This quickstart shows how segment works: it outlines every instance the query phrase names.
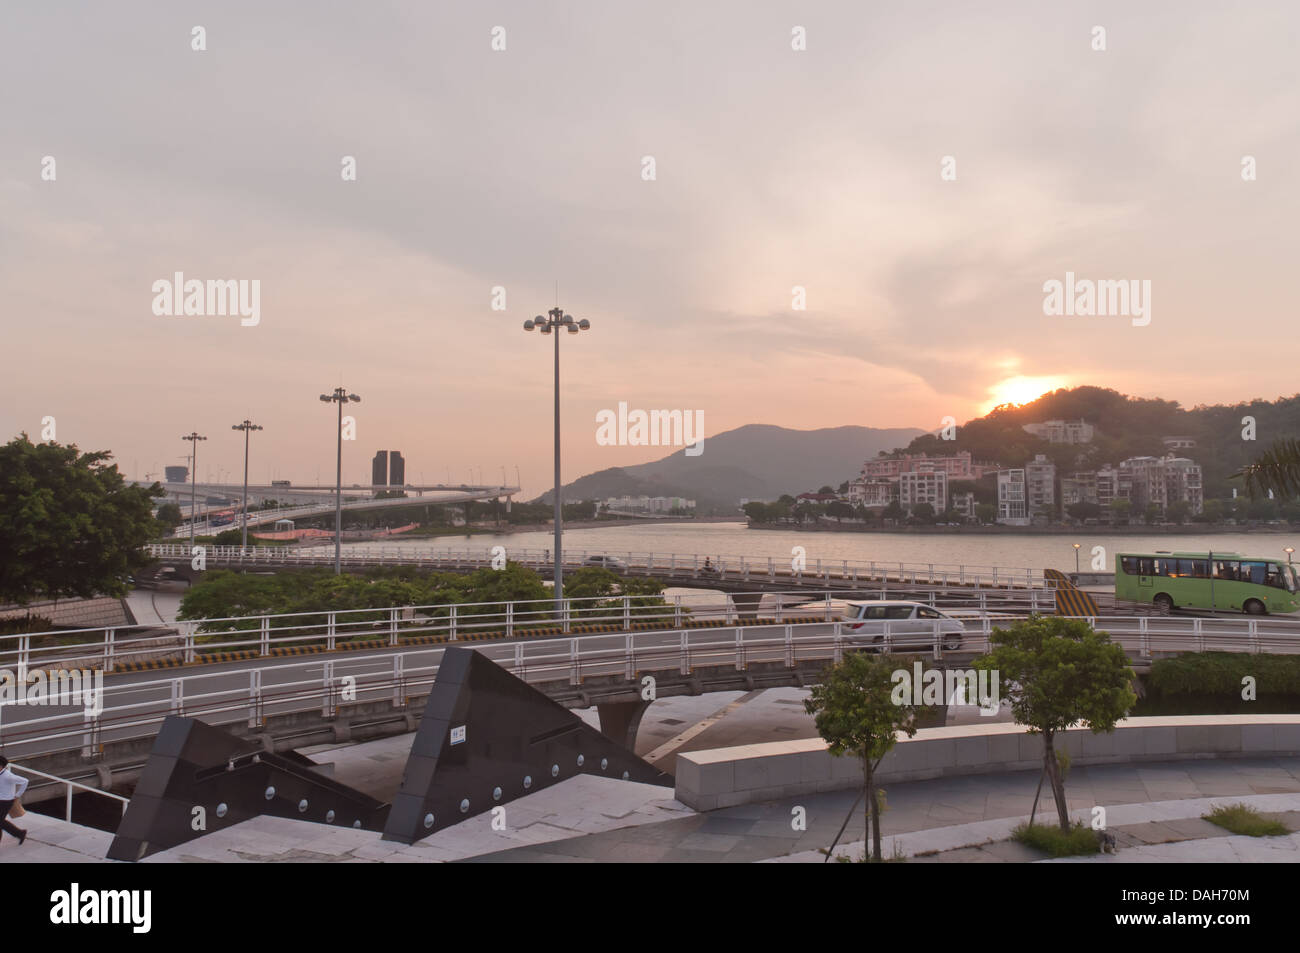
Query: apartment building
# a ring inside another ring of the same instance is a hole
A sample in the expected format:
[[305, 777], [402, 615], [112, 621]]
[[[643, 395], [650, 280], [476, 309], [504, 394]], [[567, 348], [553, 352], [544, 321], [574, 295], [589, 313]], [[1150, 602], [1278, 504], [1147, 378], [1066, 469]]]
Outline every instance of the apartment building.
[[997, 471], [998, 507], [997, 522], [1005, 525], [1026, 526], [1030, 524], [1026, 498], [1026, 477], [1024, 468]]
[[904, 454], [865, 461], [861, 474], [861, 480], [898, 479], [903, 473], [912, 472], [924, 467], [943, 471], [949, 480], [973, 480], [996, 468], [996, 464], [974, 462], [969, 451], [962, 451], [952, 455], [931, 457], [926, 454]]
[[1092, 441], [1096, 429], [1081, 419], [1077, 421], [1053, 420], [1023, 425], [1022, 429], [1026, 432], [1052, 443], [1067, 444], [1086, 444]]
[[848, 498], [851, 504], [867, 507], [885, 507], [899, 496], [899, 484], [897, 480], [878, 479], [851, 481], [848, 490]]
[[1024, 466], [1025, 492], [1025, 500], [1029, 516], [1052, 520], [1056, 518], [1056, 466], [1046, 455], [1039, 454]]
[[901, 473], [898, 479], [898, 499], [901, 506], [909, 512], [916, 506], [922, 503], [928, 503], [933, 507], [936, 514], [945, 510], [947, 505], [948, 474], [942, 469], [932, 465], [924, 464], [917, 469]]

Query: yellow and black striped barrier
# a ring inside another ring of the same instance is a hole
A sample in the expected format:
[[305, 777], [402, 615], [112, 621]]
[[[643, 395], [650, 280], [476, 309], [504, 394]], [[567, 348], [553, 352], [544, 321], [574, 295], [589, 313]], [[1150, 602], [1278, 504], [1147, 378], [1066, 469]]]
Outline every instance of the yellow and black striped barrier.
[[1087, 617], [1094, 618], [1100, 615], [1099, 608], [1090, 594], [1077, 588], [1063, 572], [1053, 569], [1044, 569], [1044, 578], [1055, 583], [1055, 591], [1056, 611], [1058, 615], [1073, 617]]

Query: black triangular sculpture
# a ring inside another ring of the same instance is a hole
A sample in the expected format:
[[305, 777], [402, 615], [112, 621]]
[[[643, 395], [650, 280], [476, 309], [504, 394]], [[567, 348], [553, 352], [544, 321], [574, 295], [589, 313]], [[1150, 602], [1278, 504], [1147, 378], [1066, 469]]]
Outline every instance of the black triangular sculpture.
[[412, 747], [399, 792], [394, 799], [382, 839], [410, 844], [444, 828], [580, 774], [671, 786], [673, 779], [599, 732], [569, 710], [476, 651], [451, 646], [445, 650]]
[[[311, 761], [291, 753], [275, 754], [263, 751], [259, 745], [192, 718], [172, 716], [166, 717], [106, 857], [130, 862], [263, 814], [378, 831], [387, 819], [388, 805], [310, 769]], [[196, 816], [204, 817], [203, 830], [193, 830]]]

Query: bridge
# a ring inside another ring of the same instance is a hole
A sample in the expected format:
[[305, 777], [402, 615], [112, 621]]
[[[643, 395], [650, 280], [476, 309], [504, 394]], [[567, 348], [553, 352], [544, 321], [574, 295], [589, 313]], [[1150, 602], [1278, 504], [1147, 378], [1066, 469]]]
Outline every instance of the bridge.
[[[342, 488], [343, 510], [366, 510], [423, 504], [444, 505], [505, 497], [508, 506], [520, 487], [501, 485], [436, 485], [379, 486], [354, 486]], [[248, 510], [248, 526], [263, 525], [284, 518], [303, 518], [334, 513], [336, 487], [315, 485], [250, 484], [247, 492], [251, 504], [259, 500], [294, 501], [295, 505], [287, 505], [268, 510]], [[215, 527], [210, 521], [211, 513], [227, 511], [241, 504], [243, 484], [199, 483], [192, 488], [188, 483], [160, 483], [167, 497], [180, 506], [187, 517], [172, 534], [178, 536], [189, 536], [188, 504], [193, 492], [195, 499], [195, 532], [204, 534], [241, 525], [241, 517], [237, 514], [232, 522]], [[404, 497], [376, 499], [373, 494], [381, 491], [399, 491], [409, 494]], [[231, 501], [220, 504], [206, 503], [210, 497]], [[146, 481], [127, 481], [139, 486], [152, 486]]]
[[[936, 667], [963, 666], [988, 649], [992, 628], [1028, 611], [984, 599], [985, 609], [969, 611], [959, 645], [933, 621], [888, 621], [868, 635], [834, 619], [833, 592], [812, 608], [805, 592], [789, 594], [803, 603], [795, 608], [766, 592], [749, 601], [728, 595], [694, 604], [645, 605], [645, 596], [567, 601], [560, 619], [549, 601], [423, 606], [202, 620], [181, 623], [172, 634], [129, 627], [102, 630], [94, 639], [78, 633], [30, 633], [0, 637], [0, 666], [12, 671], [96, 669], [104, 673], [100, 710], [14, 706], [1, 711], [0, 742], [11, 757], [63, 777], [95, 777], [101, 787], [141, 766], [163, 719], [169, 714], [190, 715], [259, 741], [267, 750], [282, 751], [313, 744], [368, 739], [413, 731], [445, 646], [468, 644], [570, 709], [596, 707], [604, 733], [630, 744], [647, 705], [646, 686], [653, 685], [653, 697], [815, 684], [825, 665], [862, 648], [927, 655]], [[1088, 618], [1122, 646], [1139, 672], [1160, 656], [1190, 651], [1300, 654], [1300, 620], [1129, 616]]]
[[[625, 575], [657, 578], [676, 585], [707, 584], [709, 588], [740, 592], [762, 587], [841, 587], [855, 589], [877, 583], [894, 583], [927, 589], [1055, 589], [1055, 581], [1045, 579], [1043, 569], [948, 564], [814, 559], [801, 564], [789, 559], [717, 554], [645, 553], [566, 549], [562, 557], [566, 572], [597, 564]], [[494, 566], [492, 550], [367, 545], [341, 547], [341, 566], [355, 570], [388, 566], [408, 566], [439, 571], [470, 571]], [[333, 565], [333, 553], [311, 548], [252, 546], [207, 546], [203, 555], [208, 568], [290, 569]], [[554, 570], [550, 550], [504, 546], [505, 559], [527, 566], [548, 579]], [[147, 553], [167, 565], [188, 568], [193, 559], [186, 544], [150, 544]]]

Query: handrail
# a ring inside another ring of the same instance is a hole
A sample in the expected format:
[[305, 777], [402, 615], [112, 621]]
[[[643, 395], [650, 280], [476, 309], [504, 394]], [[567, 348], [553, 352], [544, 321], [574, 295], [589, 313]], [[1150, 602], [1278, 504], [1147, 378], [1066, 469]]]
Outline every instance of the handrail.
[[[564, 599], [559, 619], [550, 600], [516, 600], [503, 602], [457, 603], [313, 611], [186, 620], [174, 623], [179, 644], [163, 651], [181, 652], [188, 663], [205, 653], [254, 650], [268, 656], [275, 647], [323, 643], [328, 650], [357, 637], [387, 637], [391, 644], [423, 635], [455, 640], [497, 631], [509, 638], [520, 630], [558, 626], [565, 634], [580, 626], [621, 625], [647, 621], [719, 618], [729, 622], [751, 613], [744, 600], [759, 600], [752, 611], [775, 620], [816, 612], [831, 621], [836, 600], [866, 595], [889, 599], [888, 585], [877, 589], [763, 592], [723, 594], [721, 600], [677, 595], [660, 604], [643, 604], [656, 596], [601, 596]], [[0, 667], [35, 667], [97, 658], [105, 672], [158, 653], [157, 636], [159, 625], [122, 625], [89, 630], [71, 629], [0, 635]], [[1055, 603], [1051, 595], [1039, 589], [948, 593], [942, 601], [933, 593], [927, 603], [945, 609], [1051, 611]], [[33, 641], [55, 637], [55, 641], [81, 635], [85, 641], [33, 646]], [[798, 599], [799, 608], [786, 603]]]
[[75, 788], [121, 802], [121, 809], [124, 816], [129, 802], [128, 798], [97, 788], [31, 768], [10, 761], [9, 767], [30, 775], [35, 775], [65, 785], [65, 821], [71, 823], [73, 790]]
[[[1013, 567], [878, 560], [864, 561], [820, 559], [807, 560], [801, 569], [789, 558], [713, 553], [690, 554], [566, 549], [563, 558], [565, 567], [580, 566], [593, 557], [614, 558], [625, 562], [630, 569], [708, 577], [705, 559], [719, 576], [826, 579], [884, 580], [931, 584], [960, 585], [1027, 586], [1046, 588], [1041, 568]], [[491, 550], [439, 549], [412, 547], [358, 547], [354, 544], [341, 546], [341, 558], [351, 564], [462, 565], [489, 566], [493, 559]], [[327, 561], [319, 550], [253, 546], [206, 546], [206, 559], [276, 564]], [[545, 569], [552, 563], [547, 549], [505, 548], [509, 560]], [[190, 559], [189, 543], [153, 543], [146, 547], [151, 555]]]
[[[0, 726], [0, 738], [10, 750], [35, 747], [40, 755], [79, 748], [89, 758], [104, 743], [151, 737], [168, 714], [201, 716], [216, 723], [247, 720], [249, 727], [261, 726], [269, 715], [319, 710], [326, 719], [337, 714], [341, 705], [389, 700], [395, 710], [404, 710], [416, 694], [436, 676], [444, 646], [408, 646], [402, 649], [220, 671], [187, 670], [170, 677], [105, 685], [100, 714], [59, 714]], [[843, 622], [720, 624], [705, 628], [665, 629], [475, 644], [475, 648], [529, 683], [558, 683], [574, 690], [592, 676], [621, 676], [630, 680], [647, 671], [678, 670], [684, 677], [700, 667], [745, 669], [759, 662], [793, 670], [802, 660], [838, 660], [846, 649], [865, 648], [928, 654], [938, 663], [955, 654], [963, 660], [987, 650], [996, 619], [987, 615], [969, 623], [957, 649], [946, 648], [954, 633], [942, 631], [940, 619], [917, 631], [915, 621], [885, 622], [881, 630], [860, 631]], [[1087, 618], [1137, 661], [1150, 661], [1157, 653], [1212, 650], [1257, 653], [1277, 651], [1300, 655], [1300, 631], [1262, 632], [1257, 621], [1120, 616]], [[342, 699], [345, 683], [354, 694]]]

